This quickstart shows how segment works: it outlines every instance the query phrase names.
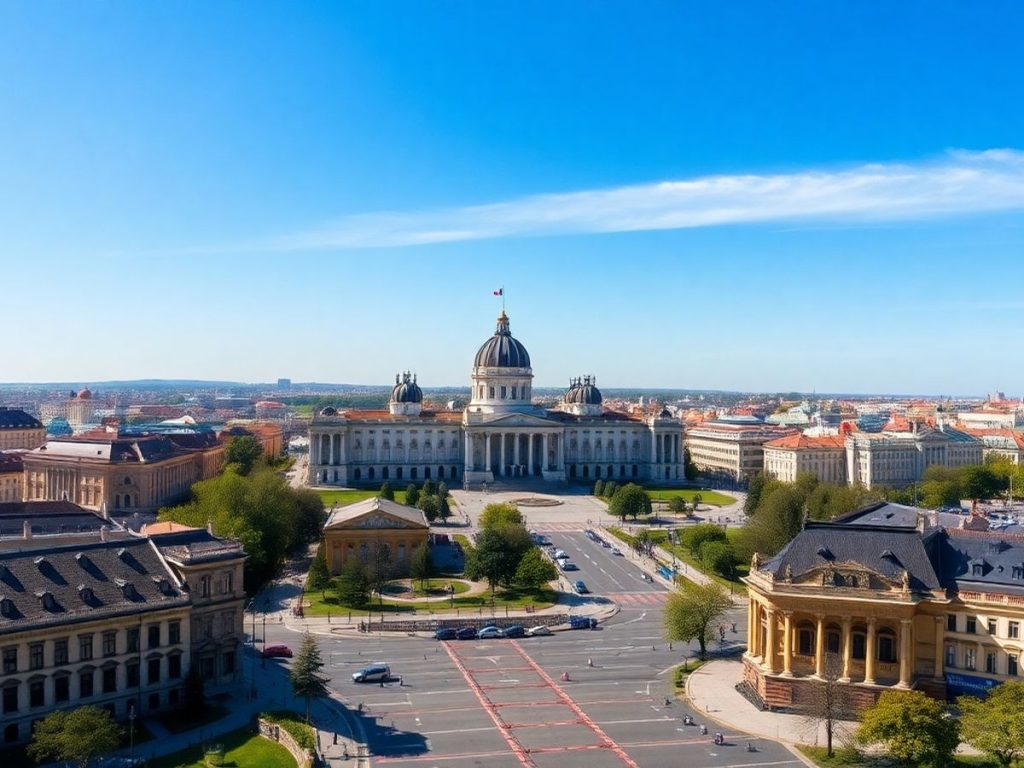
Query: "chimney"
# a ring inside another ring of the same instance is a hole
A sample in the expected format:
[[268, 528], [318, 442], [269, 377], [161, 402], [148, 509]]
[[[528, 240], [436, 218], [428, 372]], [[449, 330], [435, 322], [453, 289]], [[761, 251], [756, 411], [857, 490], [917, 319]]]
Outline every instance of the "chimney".
[[109, 513], [107, 507], [106, 501], [102, 501], [100, 509], [100, 514], [103, 519], [109, 521], [110, 517], [109, 518]]
[[33, 534], [32, 533], [32, 529], [31, 522], [27, 519], [23, 521], [23, 539], [31, 539]]
[[108, 534], [109, 528], [105, 525], [100, 527], [100, 538], [101, 542], [108, 542]]

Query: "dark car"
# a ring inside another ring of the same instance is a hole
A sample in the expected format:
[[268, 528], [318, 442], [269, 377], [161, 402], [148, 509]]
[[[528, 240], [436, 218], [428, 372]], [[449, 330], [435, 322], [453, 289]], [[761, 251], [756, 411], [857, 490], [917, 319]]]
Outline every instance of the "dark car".
[[264, 648], [262, 652], [263, 657], [268, 658], [276, 658], [280, 657], [289, 658], [293, 658], [293, 652], [288, 646], [282, 645], [276, 645], [274, 646], [269, 646]]
[[581, 580], [577, 580], [574, 584], [574, 589], [578, 595], [588, 594], [589, 590], [585, 583]]
[[457, 638], [457, 630], [449, 627], [440, 628], [434, 632], [434, 639], [439, 641], [452, 640]]
[[506, 627], [504, 631], [504, 637], [509, 638], [519, 638], [525, 636], [525, 628], [520, 625], [511, 625], [513, 626]]
[[464, 627], [457, 630], [456, 635], [456, 639], [461, 640], [469, 640], [476, 639], [478, 632], [476, 628], [472, 627]]

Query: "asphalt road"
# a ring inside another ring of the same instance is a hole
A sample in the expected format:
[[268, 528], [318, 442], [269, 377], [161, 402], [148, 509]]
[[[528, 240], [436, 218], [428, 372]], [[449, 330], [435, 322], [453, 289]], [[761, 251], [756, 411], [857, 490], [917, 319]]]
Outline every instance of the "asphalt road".
[[[693, 648], [676, 644], [672, 648], [663, 640], [662, 609], [667, 591], [640, 578], [638, 566], [577, 533], [548, 533], [552, 543], [568, 552], [581, 569], [566, 575], [584, 580], [596, 594], [578, 599], [614, 599], [622, 605], [619, 614], [596, 630], [561, 631], [553, 636], [507, 640], [441, 642], [410, 636], [320, 637], [320, 644], [333, 688], [341, 693], [360, 719], [371, 748], [374, 765], [572, 768], [710, 766], [798, 766], [802, 763], [780, 744], [725, 731], [726, 746], [712, 744], [717, 725], [707, 721], [708, 735], [699, 734], [699, 716], [679, 701], [665, 702], [671, 693], [673, 667], [696, 654]], [[396, 679], [384, 684], [353, 684], [351, 673], [372, 662], [388, 662]], [[280, 627], [268, 628], [268, 642], [298, 643], [295, 635]], [[741, 625], [726, 638], [731, 643], [744, 636]], [[683, 725], [686, 713], [695, 718], [696, 725]], [[758, 751], [746, 752], [748, 740]]]

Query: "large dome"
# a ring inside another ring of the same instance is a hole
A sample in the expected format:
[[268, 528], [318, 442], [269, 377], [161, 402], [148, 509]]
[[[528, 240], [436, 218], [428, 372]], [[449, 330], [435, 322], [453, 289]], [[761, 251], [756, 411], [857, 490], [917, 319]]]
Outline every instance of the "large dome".
[[474, 367], [503, 368], [530, 368], [530, 357], [524, 345], [512, 336], [509, 329], [509, 319], [503, 310], [497, 321], [497, 327], [494, 335], [481, 346], [475, 356]]
[[396, 403], [421, 403], [423, 398], [422, 390], [416, 382], [416, 377], [408, 372], [402, 374], [396, 375], [396, 382], [391, 394], [391, 402]]
[[571, 381], [570, 387], [566, 392], [563, 397], [564, 402], [569, 404], [600, 405], [603, 400], [602, 394], [596, 385], [596, 379], [592, 376], [585, 376], [582, 380], [578, 378]]

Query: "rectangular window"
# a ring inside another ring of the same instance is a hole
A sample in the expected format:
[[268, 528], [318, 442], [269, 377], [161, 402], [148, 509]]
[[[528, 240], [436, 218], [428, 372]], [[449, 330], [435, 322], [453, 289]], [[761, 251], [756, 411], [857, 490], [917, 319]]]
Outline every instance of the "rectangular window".
[[177, 679], [181, 677], [181, 654], [174, 654], [168, 657], [168, 677], [171, 679]]
[[31, 682], [29, 686], [30, 702], [30, 707], [35, 708], [41, 707], [45, 705], [45, 693], [44, 682], [40, 680]]
[[973, 649], [965, 649], [964, 656], [964, 667], [968, 670], [974, 670], [976, 667], [976, 651]]
[[103, 656], [108, 657], [116, 655], [116, 631], [103, 632], [102, 640]]
[[986, 665], [985, 669], [986, 673], [992, 674], [996, 674], [996, 654], [992, 652], [986, 653]]
[[65, 674], [54, 678], [55, 703], [65, 703], [69, 701], [70, 696], [69, 675]]
[[224, 583], [224, 587], [225, 593], [229, 594], [233, 593], [233, 572], [228, 571], [225, 575]]
[[947, 614], [946, 629], [950, 632], [957, 632], [957, 618], [956, 614]]
[[987, 619], [987, 631], [989, 635], [995, 636], [997, 633], [997, 621], [994, 619]]
[[223, 668], [224, 674], [233, 674], [235, 670], [235, 651], [228, 651], [224, 653], [223, 660]]
[[140, 680], [140, 669], [138, 663], [133, 662], [126, 665], [127, 676], [127, 686], [131, 688], [138, 687]]
[[68, 642], [67, 638], [62, 638], [54, 641], [54, 665], [57, 666], [68, 664]]
[[108, 667], [102, 671], [103, 689], [103, 693], [107, 694], [116, 692], [117, 688], [117, 672], [116, 667]]
[[84, 661], [91, 660], [93, 657], [93, 635], [89, 634], [90, 635], [79, 635], [79, 660]]
[[210, 597], [210, 576], [204, 576], [201, 578], [200, 591], [200, 596], [204, 598]]
[[160, 682], [160, 677], [161, 659], [150, 659], [147, 664], [147, 684], [153, 685]]
[[43, 643], [34, 643], [29, 646], [29, 668], [33, 670], [43, 669], [44, 665], [44, 647]]
[[80, 698], [88, 698], [92, 696], [94, 692], [94, 677], [92, 671], [84, 671], [80, 673], [80, 679], [79, 683], [80, 687]]
[[1009, 621], [1008, 624], [1008, 638], [1013, 639], [1020, 639], [1020, 625], [1018, 621]]
[[969, 634], [977, 634], [977, 625], [976, 618], [970, 616], [966, 618], [966, 627], [965, 631]]
[[140, 646], [140, 630], [134, 627], [127, 630], [127, 653], [138, 653]]
[[160, 624], [152, 624], [147, 627], [148, 637], [148, 641], [147, 648], [150, 649], [156, 648], [160, 646]]
[[4, 714], [14, 713], [18, 711], [18, 687], [15, 685], [9, 685], [3, 688], [2, 703], [2, 710]]
[[11, 647], [3, 649], [3, 672], [6, 674], [16, 673], [18, 669], [18, 649], [15, 647]]
[[1015, 655], [1009, 655], [1008, 657], [1007, 676], [1016, 676], [1019, 674], [1018, 661], [1018, 657]]
[[181, 642], [181, 626], [179, 621], [174, 621], [169, 623], [169, 638], [168, 640], [169, 644], [177, 644]]

